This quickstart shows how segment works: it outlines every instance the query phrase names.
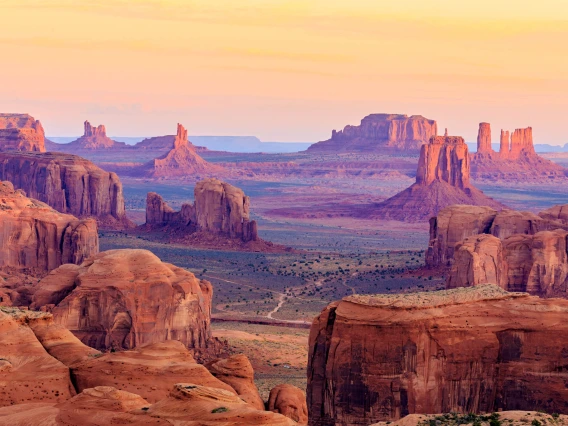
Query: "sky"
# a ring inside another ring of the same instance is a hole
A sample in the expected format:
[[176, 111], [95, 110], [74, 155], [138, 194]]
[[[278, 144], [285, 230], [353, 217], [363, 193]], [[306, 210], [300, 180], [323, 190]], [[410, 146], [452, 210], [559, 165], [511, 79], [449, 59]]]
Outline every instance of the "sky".
[[451, 134], [475, 140], [479, 121], [491, 122], [494, 142], [498, 142], [498, 130], [532, 126], [536, 143], [568, 144], [565, 122], [568, 108], [568, 1], [564, 0], [460, 0], [85, 0], [0, 0], [0, 112], [26, 112], [41, 120], [48, 136], [72, 136], [82, 134], [83, 120], [105, 125], [110, 136], [148, 136], [174, 133], [179, 121], [194, 135], [254, 135], [265, 141], [312, 142], [329, 138], [333, 129], [340, 129], [372, 113], [420, 114], [437, 121], [440, 134], [446, 126]]

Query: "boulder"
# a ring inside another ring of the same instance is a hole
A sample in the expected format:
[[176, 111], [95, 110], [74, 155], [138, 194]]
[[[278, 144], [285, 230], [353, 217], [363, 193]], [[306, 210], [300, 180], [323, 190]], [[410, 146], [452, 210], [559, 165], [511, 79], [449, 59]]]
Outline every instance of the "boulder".
[[289, 384], [281, 384], [270, 390], [269, 400], [267, 404], [269, 410], [283, 415], [292, 419], [300, 425], [308, 425], [308, 412], [305, 393], [301, 389]]

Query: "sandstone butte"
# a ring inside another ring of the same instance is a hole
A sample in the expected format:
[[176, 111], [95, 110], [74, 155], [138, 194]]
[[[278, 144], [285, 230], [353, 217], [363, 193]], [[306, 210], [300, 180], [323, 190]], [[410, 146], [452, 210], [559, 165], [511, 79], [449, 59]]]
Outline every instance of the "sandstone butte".
[[470, 160], [467, 146], [463, 138], [454, 136], [438, 136], [431, 138], [428, 144], [422, 144], [415, 183], [408, 188], [383, 202], [374, 205], [368, 216], [385, 220], [395, 220], [413, 222], [425, 221], [436, 214], [442, 209], [453, 204], [486, 205], [499, 209], [505, 207], [470, 184]]
[[542, 410], [549, 413], [568, 413], [568, 390], [565, 385], [566, 340], [568, 336], [568, 324], [564, 319], [568, 313], [568, 299], [544, 299], [523, 293], [509, 293], [494, 285], [473, 287], [422, 293], [391, 295], [354, 295], [328, 305], [314, 321], [310, 332], [307, 389], [310, 425], [365, 425], [380, 421], [393, 421], [410, 414], [421, 413], [476, 413], [503, 410]]
[[427, 119], [419, 115], [410, 116], [399, 114], [371, 114], [362, 119], [359, 126], [348, 125], [341, 131], [333, 130], [331, 139], [313, 144], [308, 148], [307, 153], [318, 153], [365, 152], [385, 153], [401, 151], [408, 152], [418, 152], [422, 144], [427, 143], [431, 137], [437, 136], [437, 121]]
[[80, 220], [73, 216], [59, 213], [45, 203], [26, 197], [21, 191], [15, 190], [11, 182], [0, 182], [0, 268], [11, 268], [33, 272], [48, 271], [67, 263], [77, 264], [89, 257], [98, 253], [99, 245], [96, 221], [90, 219]]
[[0, 151], [23, 151], [46, 152], [44, 130], [39, 120], [36, 120], [28, 114], [12, 114], [0, 113]]
[[65, 152], [70, 151], [95, 150], [123, 149], [128, 147], [124, 142], [118, 142], [113, 140], [106, 135], [106, 129], [104, 125], [100, 125], [95, 127], [91, 125], [89, 121], [84, 121], [84, 134], [74, 141], [64, 144], [56, 144], [52, 143], [48, 144], [50, 149], [54, 149], [61, 150]]
[[480, 123], [477, 141], [477, 152], [471, 155], [471, 174], [474, 179], [495, 181], [499, 180], [519, 182], [523, 181], [560, 179], [565, 179], [568, 171], [561, 166], [537, 155], [534, 148], [532, 127], [517, 129], [513, 132], [501, 130], [500, 141], [500, 150], [497, 152], [492, 149], [491, 140], [491, 129], [489, 123]]
[[0, 180], [6, 180], [12, 182], [15, 188], [24, 190], [27, 195], [46, 203], [59, 212], [72, 214], [81, 218], [92, 217], [96, 219], [100, 227], [114, 229], [123, 229], [135, 226], [126, 216], [122, 184], [116, 173], [106, 172], [89, 161], [75, 155], [58, 153], [12, 152], [0, 152]]
[[446, 268], [452, 266], [455, 250], [457, 244], [468, 237], [484, 234], [490, 234], [502, 240], [517, 234], [533, 235], [539, 232], [560, 229], [568, 230], [568, 205], [562, 205], [556, 206], [537, 214], [506, 209], [498, 211], [490, 207], [480, 206], [454, 205], [441, 210], [438, 215], [430, 219], [430, 240], [426, 255], [426, 265], [431, 268]]
[[78, 265], [66, 264], [54, 270], [39, 282], [38, 289], [33, 295], [31, 308], [52, 311], [56, 323], [63, 325], [75, 334], [82, 342], [96, 349], [130, 349], [140, 345], [168, 340], [178, 340], [191, 348], [206, 349], [211, 342], [210, 315], [213, 288], [208, 281], [198, 279], [189, 271], [163, 262], [148, 250], [125, 249], [101, 252]]
[[151, 192], [147, 194], [146, 213], [146, 228], [153, 229], [162, 229], [167, 228], [174, 229], [177, 236], [181, 236], [197, 232], [224, 236], [228, 238], [237, 239], [247, 242], [258, 240], [257, 223], [250, 220], [250, 199], [241, 189], [214, 178], [210, 178], [197, 183], [194, 190], [194, 204], [184, 203], [179, 212], [174, 211], [158, 194]]
[[221, 166], [209, 163], [202, 158], [197, 154], [195, 146], [188, 141], [187, 136], [187, 131], [182, 125], [178, 123], [177, 132], [172, 147], [169, 152], [141, 166], [133, 172], [134, 174], [157, 178], [188, 178], [195, 179], [195, 177], [219, 174], [225, 170]]
[[291, 426], [297, 424], [289, 418], [274, 412], [259, 410], [239, 398], [233, 388], [217, 379], [202, 366], [196, 363], [188, 349], [180, 342], [169, 341], [147, 345], [128, 351], [103, 354], [85, 345], [65, 328], [54, 323], [52, 315], [44, 312], [23, 311], [15, 308], [0, 308], [0, 372], [3, 376], [0, 391], [0, 425], [82, 425], [131, 424], [164, 425], [175, 424], [191, 426], [206, 425], [282, 425]]

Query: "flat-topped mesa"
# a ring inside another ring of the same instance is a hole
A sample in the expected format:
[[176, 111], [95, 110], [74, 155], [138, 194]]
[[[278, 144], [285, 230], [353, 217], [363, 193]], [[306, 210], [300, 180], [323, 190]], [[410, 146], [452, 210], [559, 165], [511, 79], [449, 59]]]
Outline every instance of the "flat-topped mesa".
[[485, 286], [430, 292], [395, 295], [354, 295], [329, 305], [313, 322], [309, 338], [308, 375], [307, 393], [310, 426], [365, 425], [381, 421], [391, 421], [412, 413], [488, 413], [504, 410], [539, 410], [562, 413], [568, 410], [565, 403], [568, 397], [563, 371], [557, 367], [565, 357], [565, 342], [568, 337], [568, 324], [563, 319], [568, 313], [568, 300], [539, 298], [522, 293], [509, 293], [496, 286]]
[[483, 122], [479, 124], [479, 128], [477, 140], [477, 153], [482, 154], [493, 154], [494, 152], [491, 145], [491, 129], [489, 123]]
[[122, 229], [136, 226], [126, 218], [122, 185], [117, 175], [112, 172], [106, 172], [89, 161], [75, 155], [52, 152], [48, 153], [20, 152], [0, 152], [0, 180], [6, 180], [12, 182], [17, 189], [21, 189], [31, 197], [44, 202], [60, 212], [72, 214], [80, 218], [91, 217], [95, 218], [102, 227], [117, 229]]
[[36, 120], [28, 114], [0, 114], [0, 151], [24, 151], [45, 152], [45, 135], [44, 130], [39, 120]]
[[26, 197], [21, 190], [15, 190], [11, 182], [0, 182], [0, 267], [5, 267], [43, 271], [48, 271], [67, 263], [80, 263], [86, 258], [97, 253], [99, 249], [97, 226], [94, 220], [80, 220], [73, 216], [60, 213], [54, 210], [45, 203]]
[[201, 232], [213, 235], [220, 235], [246, 242], [259, 240], [256, 221], [251, 221], [249, 216], [250, 204], [250, 198], [246, 196], [242, 190], [217, 179], [207, 179], [197, 183], [194, 190], [194, 204], [184, 203], [180, 211], [176, 212], [157, 194], [152, 192], [147, 194], [146, 217], [146, 227], [155, 228], [175, 228], [178, 236]]
[[419, 115], [408, 116], [401, 114], [371, 114], [362, 119], [359, 126], [348, 125], [344, 129], [339, 131], [333, 130], [331, 139], [313, 144], [308, 148], [308, 152], [377, 152], [402, 151], [417, 152], [422, 144], [427, 143], [431, 137], [437, 135], [437, 121], [427, 119]]
[[443, 181], [457, 188], [464, 189], [470, 187], [469, 178], [469, 161], [468, 148], [463, 138], [456, 136], [437, 136], [431, 138], [429, 142], [421, 147], [420, 157], [417, 172], [416, 183], [420, 185], [429, 185], [436, 181]]

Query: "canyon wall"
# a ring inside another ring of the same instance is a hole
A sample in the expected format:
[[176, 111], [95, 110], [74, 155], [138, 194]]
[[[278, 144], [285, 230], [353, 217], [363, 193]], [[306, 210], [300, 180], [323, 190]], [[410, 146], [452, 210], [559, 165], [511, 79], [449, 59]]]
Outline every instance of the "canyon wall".
[[309, 424], [314, 426], [365, 425], [380, 421], [391, 421], [412, 413], [489, 413], [502, 410], [542, 410], [546, 412], [568, 413], [568, 391], [565, 385], [564, 363], [568, 325], [564, 319], [568, 313], [568, 301], [560, 299], [543, 299], [520, 293], [508, 293], [496, 286], [478, 286], [469, 288], [399, 295], [354, 295], [329, 305], [313, 322], [309, 340], [308, 389]]
[[45, 152], [45, 135], [44, 130], [39, 120], [36, 120], [28, 114], [6, 114], [2, 113], [0, 116], [0, 151], [24, 151]]
[[104, 171], [89, 161], [74, 155], [58, 153], [24, 153], [6, 152], [0, 154], [0, 180], [7, 180], [13, 183], [15, 188], [24, 190], [28, 196], [44, 202], [60, 212], [72, 214], [78, 217], [94, 217], [102, 227], [119, 229], [133, 227], [132, 223], [126, 218], [122, 185], [116, 174]]
[[437, 135], [437, 126], [436, 121], [427, 119], [418, 115], [410, 116], [399, 114], [371, 114], [362, 119], [359, 126], [346, 126], [343, 130], [337, 131], [333, 130], [331, 139], [311, 145], [307, 151], [311, 153], [328, 152], [361, 152], [418, 151], [423, 143], [427, 143], [432, 137]]
[[48, 271], [66, 263], [76, 264], [97, 253], [99, 248], [97, 226], [94, 220], [79, 220], [73, 216], [59, 213], [46, 204], [27, 197], [20, 191], [16, 191], [10, 182], [0, 182], [0, 267], [6, 267], [44, 271]]

